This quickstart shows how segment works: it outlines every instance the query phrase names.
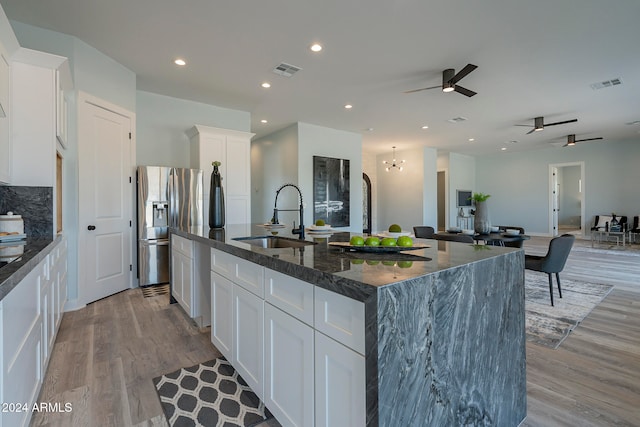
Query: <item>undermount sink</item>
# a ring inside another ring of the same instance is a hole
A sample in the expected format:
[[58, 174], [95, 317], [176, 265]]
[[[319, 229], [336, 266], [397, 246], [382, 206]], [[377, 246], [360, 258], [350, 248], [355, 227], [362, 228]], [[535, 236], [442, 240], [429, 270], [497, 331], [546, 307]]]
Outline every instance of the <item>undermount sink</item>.
[[234, 238], [232, 239], [255, 246], [265, 248], [299, 248], [310, 245], [314, 245], [317, 243], [298, 239], [295, 239], [277, 236], [250, 236]]

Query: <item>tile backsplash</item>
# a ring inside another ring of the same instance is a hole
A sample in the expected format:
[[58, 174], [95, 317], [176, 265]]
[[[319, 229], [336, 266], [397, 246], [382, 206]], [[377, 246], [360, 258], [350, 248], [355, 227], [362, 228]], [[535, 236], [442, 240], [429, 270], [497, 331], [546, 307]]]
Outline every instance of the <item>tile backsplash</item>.
[[21, 215], [23, 219], [24, 223], [25, 234], [29, 237], [53, 237], [53, 187], [7, 186], [0, 186], [0, 214], [5, 214], [10, 211], [17, 215]]

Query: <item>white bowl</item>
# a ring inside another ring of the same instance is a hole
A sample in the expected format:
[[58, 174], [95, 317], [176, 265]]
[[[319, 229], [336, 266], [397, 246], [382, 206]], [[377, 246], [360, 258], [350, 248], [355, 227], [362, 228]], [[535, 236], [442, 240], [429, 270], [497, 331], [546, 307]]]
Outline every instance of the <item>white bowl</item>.
[[384, 237], [389, 237], [396, 238], [403, 236], [410, 236], [411, 234], [411, 232], [391, 232], [387, 231], [380, 234]]
[[331, 228], [331, 225], [329, 224], [327, 224], [320, 226], [313, 224], [315, 225], [311, 225], [309, 228], [313, 230], [327, 230]]
[[475, 233], [476, 232], [472, 229], [463, 229], [462, 232], [462, 234], [467, 235], [474, 235]]
[[516, 229], [507, 229], [505, 232], [506, 234], [511, 235], [519, 235], [520, 233], [520, 231]]
[[497, 232], [499, 231], [499, 227], [495, 226], [492, 226], [491, 228], [491, 232]]

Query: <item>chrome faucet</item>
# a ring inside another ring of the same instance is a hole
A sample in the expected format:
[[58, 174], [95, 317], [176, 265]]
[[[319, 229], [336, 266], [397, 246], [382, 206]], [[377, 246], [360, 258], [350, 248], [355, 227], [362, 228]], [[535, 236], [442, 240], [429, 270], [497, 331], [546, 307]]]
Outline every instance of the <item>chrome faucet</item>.
[[[295, 228], [295, 221], [292, 231], [293, 234], [298, 234], [300, 239], [304, 239], [304, 228], [303, 215], [304, 217], [303, 208], [303, 199], [302, 194], [298, 186], [292, 183], [288, 183], [281, 186], [276, 192], [276, 193], [272, 223], [279, 224], [278, 219], [278, 211], [299, 211], [300, 219], [299, 228]], [[286, 187], [292, 187], [296, 189], [299, 194], [300, 202], [299, 209], [278, 209], [277, 206], [278, 194]]]

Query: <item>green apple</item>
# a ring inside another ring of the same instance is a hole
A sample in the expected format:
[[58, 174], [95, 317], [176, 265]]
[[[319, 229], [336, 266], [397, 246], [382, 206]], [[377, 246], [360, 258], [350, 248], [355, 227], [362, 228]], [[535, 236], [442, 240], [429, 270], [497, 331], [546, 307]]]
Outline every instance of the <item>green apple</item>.
[[413, 246], [413, 242], [410, 236], [399, 236], [397, 240], [397, 245], [400, 246], [405, 247], [409, 247]]
[[363, 237], [361, 236], [355, 235], [350, 238], [350, 245], [355, 246], [364, 246], [365, 242]]
[[321, 219], [319, 219], [315, 221], [315, 225], [318, 226], [323, 226], [325, 225], [325, 221]]
[[396, 246], [397, 244], [396, 240], [395, 238], [387, 237], [385, 239], [384, 237], [380, 243], [381, 246]]
[[369, 236], [365, 241], [365, 246], [379, 246], [380, 244], [380, 240], [379, 238], [374, 236]]

